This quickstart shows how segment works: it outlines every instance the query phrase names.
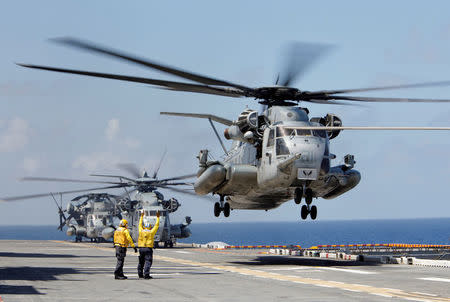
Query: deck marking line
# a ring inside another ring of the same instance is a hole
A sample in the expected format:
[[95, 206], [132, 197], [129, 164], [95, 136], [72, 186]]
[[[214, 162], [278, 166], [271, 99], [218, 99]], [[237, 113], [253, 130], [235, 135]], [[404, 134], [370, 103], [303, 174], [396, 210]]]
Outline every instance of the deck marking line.
[[450, 279], [443, 278], [433, 277], [425, 277], [423, 278], [417, 278], [417, 279], [429, 281], [445, 282], [450, 282]]
[[[240, 267], [225, 265], [221, 265], [205, 262], [201, 262], [190, 260], [157, 255], [156, 254], [155, 259], [161, 261], [165, 261], [173, 263], [207, 268], [234, 273], [245, 273], [252, 276], [265, 276], [268, 278], [276, 280], [291, 281], [291, 282], [300, 281], [307, 285], [313, 285], [315, 286], [326, 285], [332, 288], [344, 290], [349, 289], [359, 290], [364, 293], [371, 294], [382, 294], [390, 297], [427, 302], [450, 302], [450, 298], [438, 297], [432, 297], [415, 293], [407, 292], [402, 290], [386, 289], [373, 286], [347, 283], [339, 283], [332, 281], [287, 275]], [[89, 246], [92, 248], [107, 250], [114, 252], [115, 249]], [[75, 245], [73, 243], [65, 242], [63, 241], [62, 243]]]
[[378, 274], [377, 272], [373, 272], [361, 270], [351, 269], [347, 269], [331, 267], [316, 267], [319, 269], [334, 271], [346, 272], [348, 273], [363, 274], [367, 275], [372, 274]]

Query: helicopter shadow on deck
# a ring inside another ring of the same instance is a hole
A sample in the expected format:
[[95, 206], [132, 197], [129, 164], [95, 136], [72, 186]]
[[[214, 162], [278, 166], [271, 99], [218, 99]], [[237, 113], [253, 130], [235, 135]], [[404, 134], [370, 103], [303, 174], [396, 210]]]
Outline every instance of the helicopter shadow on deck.
[[[23, 266], [21, 267], [10, 267], [0, 268], [0, 281], [54, 281], [58, 280], [57, 276], [69, 274], [78, 274], [82, 272], [72, 268], [65, 268], [33, 267]], [[34, 286], [20, 285], [0, 284], [0, 295], [43, 295]], [[69, 280], [73, 282], [78, 280]]]
[[350, 261], [341, 261], [329, 259], [311, 258], [305, 258], [289, 256], [259, 256], [252, 260], [247, 261], [243, 261], [231, 262], [230, 263], [242, 265], [257, 266], [283, 265], [313, 266], [331, 267], [334, 266], [379, 266], [380, 264], [372, 262]]
[[81, 255], [83, 256], [68, 254], [55, 254], [35, 253], [27, 253], [7, 252], [0, 252], [0, 258], [3, 257], [24, 258], [81, 258], [79, 257], [86, 258], [95, 258], [102, 257], [104, 256], [99, 256]]

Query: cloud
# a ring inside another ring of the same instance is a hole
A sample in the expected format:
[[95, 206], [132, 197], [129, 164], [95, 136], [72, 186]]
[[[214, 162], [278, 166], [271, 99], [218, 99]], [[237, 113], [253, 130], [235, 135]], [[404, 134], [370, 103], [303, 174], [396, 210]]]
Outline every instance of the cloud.
[[105, 133], [107, 140], [112, 141], [115, 139], [120, 129], [119, 119], [114, 118], [110, 120], [109, 120], [106, 128]]
[[27, 157], [23, 159], [22, 167], [25, 172], [25, 173], [29, 175], [34, 173], [38, 170], [40, 166], [40, 162], [39, 160], [34, 158]]
[[0, 126], [7, 127], [0, 135], [0, 152], [10, 152], [19, 150], [26, 146], [29, 140], [31, 133], [31, 129], [28, 124], [28, 122], [23, 119], [19, 118], [15, 118], [5, 123], [0, 123]]
[[74, 168], [83, 169], [87, 173], [91, 172], [108, 170], [116, 166], [120, 161], [121, 163], [120, 157], [111, 153], [103, 152], [98, 152], [88, 155], [81, 155], [73, 162], [72, 167]]
[[137, 139], [128, 137], [124, 138], [119, 136], [118, 135], [120, 128], [120, 123], [119, 119], [115, 118], [113, 118], [108, 121], [105, 131], [105, 134], [108, 141], [113, 142], [117, 145], [125, 146], [129, 149], [136, 149], [140, 147], [142, 142]]

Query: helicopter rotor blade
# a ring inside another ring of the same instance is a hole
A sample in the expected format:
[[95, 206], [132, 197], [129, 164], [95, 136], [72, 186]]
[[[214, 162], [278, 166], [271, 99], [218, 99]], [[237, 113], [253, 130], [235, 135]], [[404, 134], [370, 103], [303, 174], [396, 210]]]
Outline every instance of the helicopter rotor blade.
[[167, 190], [182, 194], [183, 194], [196, 197], [201, 199], [205, 199], [212, 202], [216, 202], [217, 200], [212, 197], [213, 196], [207, 195], [199, 195], [194, 192], [191, 190], [187, 189], [183, 189], [171, 187], [160, 187], [163, 189], [167, 189]]
[[93, 43], [69, 37], [64, 37], [62, 38], [58, 38], [52, 39], [52, 41], [69, 46], [93, 52], [98, 53], [117, 58], [153, 69], [183, 78], [196, 82], [208, 85], [212, 85], [233, 87], [246, 90], [251, 88], [214, 78], [201, 75], [156, 63], [149, 60], [140, 58], [98, 45], [93, 44]]
[[116, 165], [118, 168], [123, 170], [129, 173], [134, 177], [136, 178], [140, 178], [142, 175], [139, 169], [136, 164], [132, 163], [120, 163]]
[[328, 99], [335, 100], [353, 101], [364, 102], [394, 102], [399, 103], [403, 102], [416, 103], [446, 103], [450, 102], [450, 99], [428, 99], [406, 98], [388, 98], [370, 97], [348, 96], [329, 96]]
[[19, 180], [24, 181], [41, 181], [60, 182], [66, 182], [85, 183], [90, 183], [109, 184], [120, 184], [122, 183], [118, 182], [101, 181], [89, 180], [72, 179], [62, 178], [57, 178], [39, 177], [24, 177]]
[[158, 165], [153, 174], [153, 179], [156, 179], [162, 163], [167, 153], [167, 148], [165, 148], [164, 152], [158, 164]]
[[429, 82], [409, 84], [374, 87], [361, 88], [353, 89], [329, 90], [324, 90], [320, 91], [310, 92], [312, 94], [327, 94], [325, 95], [336, 94], [349, 93], [370, 91], [385, 90], [405, 89], [412, 88], [433, 87], [446, 86], [450, 86], [450, 81], [439, 81], [437, 82]]
[[14, 201], [28, 199], [50, 196], [53, 194], [67, 194], [91, 191], [110, 189], [121, 188], [125, 186], [129, 186], [126, 184], [121, 184], [123, 185], [119, 185], [100, 187], [85, 189], [67, 191], [57, 192], [46, 193], [36, 194], [17, 196], [10, 197], [0, 198], [0, 201], [6, 202], [10, 201]]
[[193, 92], [207, 94], [219, 95], [231, 97], [240, 97], [246, 95], [242, 90], [238, 89], [226, 88], [195, 84], [163, 80], [115, 74], [103, 73], [79, 70], [61, 68], [46, 66], [17, 63], [17, 65], [28, 68], [44, 70], [65, 73], [83, 75], [93, 77], [106, 78], [124, 81], [142, 83], [152, 85], [160, 86], [166, 89], [177, 91]]
[[159, 182], [165, 182], [173, 180], [179, 180], [191, 178], [196, 177], [197, 174], [187, 174], [189, 175], [184, 175], [176, 177], [163, 179], [159, 180]]
[[284, 58], [286, 58], [284, 66], [284, 70], [281, 74], [281, 81], [278, 75], [277, 79], [277, 83], [282, 86], [289, 86], [298, 79], [322, 56], [332, 48], [332, 45], [295, 42], [288, 45]]
[[[136, 182], [135, 179], [131, 179], [131, 178], [119, 175], [115, 175], [101, 174], [90, 174], [90, 176], [100, 177], [117, 178], [126, 180], [132, 183], [134, 183]], [[123, 184], [125, 183], [120, 183]]]

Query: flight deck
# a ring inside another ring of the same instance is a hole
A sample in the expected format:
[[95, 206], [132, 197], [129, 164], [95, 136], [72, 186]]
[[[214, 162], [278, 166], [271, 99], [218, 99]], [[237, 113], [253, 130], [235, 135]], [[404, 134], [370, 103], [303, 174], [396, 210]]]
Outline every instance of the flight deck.
[[0, 301], [145, 301], [157, 299], [164, 301], [296, 301], [384, 301], [391, 299], [402, 301], [450, 301], [450, 268], [412, 265], [386, 264], [356, 260], [347, 260], [274, 254], [283, 250], [278, 248], [239, 249], [234, 248], [216, 249], [183, 245], [170, 249], [155, 249], [152, 271], [153, 280], [139, 280], [137, 274], [137, 255], [130, 248], [126, 257], [124, 271], [129, 280], [115, 280], [113, 274], [116, 261], [115, 252], [111, 243], [98, 244], [89, 242], [77, 243], [66, 241], [36, 241], [0, 240]]

